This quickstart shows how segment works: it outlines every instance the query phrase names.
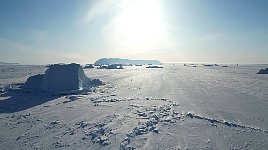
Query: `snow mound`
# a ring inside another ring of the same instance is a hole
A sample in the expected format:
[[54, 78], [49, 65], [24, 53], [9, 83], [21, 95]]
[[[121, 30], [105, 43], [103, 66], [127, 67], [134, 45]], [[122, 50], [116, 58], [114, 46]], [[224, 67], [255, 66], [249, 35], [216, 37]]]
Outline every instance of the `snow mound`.
[[268, 68], [264, 69], [262, 69], [256, 74], [268, 74]]
[[27, 80], [23, 87], [25, 89], [43, 91], [55, 93], [65, 93], [84, 90], [85, 89], [87, 89], [93, 85], [99, 84], [98, 85], [102, 84], [103, 83], [99, 80], [92, 80], [87, 77], [84, 72], [82, 68], [79, 64], [75, 64], [73, 63], [71, 64], [58, 64], [50, 65], [48, 69], [46, 70], [45, 74], [41, 74], [30, 77]]

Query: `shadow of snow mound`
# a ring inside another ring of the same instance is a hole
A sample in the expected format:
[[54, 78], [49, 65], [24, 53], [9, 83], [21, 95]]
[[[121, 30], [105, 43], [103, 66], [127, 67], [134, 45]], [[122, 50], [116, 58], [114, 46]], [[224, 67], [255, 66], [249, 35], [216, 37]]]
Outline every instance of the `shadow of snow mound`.
[[0, 94], [5, 93], [11, 90], [13, 90], [20, 89], [23, 84], [21, 83], [11, 83], [13, 84], [5, 85], [1, 85], [0, 83]]
[[12, 113], [22, 111], [42, 104], [55, 99], [59, 98], [59, 96], [57, 96], [49, 94], [44, 94], [38, 93], [34, 94], [30, 93], [26, 93], [21, 90], [12, 90], [0, 95], [2, 96], [0, 97], [7, 97], [7, 99], [1, 100], [0, 103], [0, 113]]
[[86, 90], [93, 86], [103, 85], [101, 81], [97, 79], [92, 80], [87, 77], [84, 72], [82, 68], [79, 64], [71, 63], [73, 64], [56, 64], [49, 66], [48, 70], [46, 70], [45, 74], [37, 75], [31, 77], [27, 79], [26, 83], [22, 86], [24, 90], [33, 91], [43, 91], [52, 93], [57, 94], [62, 94], [75, 93], [77, 92]]

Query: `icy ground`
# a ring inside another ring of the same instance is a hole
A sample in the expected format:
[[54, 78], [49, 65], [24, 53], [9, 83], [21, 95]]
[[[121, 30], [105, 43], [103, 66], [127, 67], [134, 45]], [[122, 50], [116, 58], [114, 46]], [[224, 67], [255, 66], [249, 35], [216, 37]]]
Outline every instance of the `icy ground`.
[[163, 69], [148, 69], [144, 67], [130, 67], [120, 70], [109, 70], [95, 69], [85, 70], [86, 75], [91, 78], [98, 78], [107, 84], [90, 90], [90, 91], [75, 95], [53, 95], [46, 93], [30, 93], [24, 92], [18, 88], [28, 77], [43, 72], [47, 69], [43, 66], [0, 66], [0, 149], [75, 149], [190, 149], [255, 149], [260, 150], [268, 148], [268, 75], [255, 74], [262, 68], [267, 68], [267, 65], [249, 65], [222, 67], [207, 67], [203, 66], [193, 67], [178, 65], [164, 65]]

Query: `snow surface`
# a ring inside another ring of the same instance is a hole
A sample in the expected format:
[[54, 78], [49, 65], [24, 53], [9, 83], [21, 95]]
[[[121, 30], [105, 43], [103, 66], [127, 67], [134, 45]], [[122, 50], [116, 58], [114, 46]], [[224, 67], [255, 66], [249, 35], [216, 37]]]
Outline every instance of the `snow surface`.
[[202, 66], [192, 67], [180, 65], [166, 64], [163, 69], [147, 69], [143, 67], [127, 67], [121, 70], [91, 69], [84, 70], [87, 76], [105, 81], [105, 85], [93, 87], [89, 91], [78, 94], [64, 95], [54, 95], [43, 93], [24, 92], [18, 88], [21, 84], [25, 82], [29, 73], [36, 74], [46, 70], [45, 66], [29, 66], [25, 67], [17, 66], [12, 70], [18, 70], [10, 73], [5, 72], [6, 77], [1, 74], [0, 108], [0, 149], [93, 149], [194, 149], [268, 149], [268, 76], [256, 74], [261, 68], [267, 68], [267, 65], [245, 65], [222, 67], [213, 66], [209, 67]]

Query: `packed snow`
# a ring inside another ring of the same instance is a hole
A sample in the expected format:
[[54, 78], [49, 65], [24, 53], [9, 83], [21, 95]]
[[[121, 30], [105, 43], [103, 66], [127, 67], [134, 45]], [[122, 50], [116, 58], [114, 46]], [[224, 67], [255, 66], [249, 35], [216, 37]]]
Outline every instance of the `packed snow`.
[[[85, 69], [84, 72], [78, 64], [69, 68], [67, 72], [75, 72], [79, 74], [66, 73], [62, 66], [49, 67], [41, 66], [0, 66], [0, 129], [0, 148], [4, 150], [9, 149], [85, 149], [91, 150], [100, 149], [187, 149], [191, 150], [202, 149], [267, 149], [268, 145], [268, 76], [256, 74], [261, 68], [267, 68], [267, 65], [228, 65], [228, 67], [195, 65], [199, 67], [190, 67], [179, 64], [165, 64], [162, 69], [146, 69], [146, 66], [131, 66], [120, 69], [111, 70], [105, 69]], [[58, 91], [74, 90], [61, 81], [70, 81], [75, 89], [83, 87], [84, 80], [80, 81], [75, 80], [88, 78], [92, 79], [90, 85], [96, 82], [95, 86], [91, 86], [82, 92], [62, 95], [39, 91], [28, 91], [23, 88], [25, 81], [33, 90], [43, 86], [43, 82], [49, 83], [45, 89], [51, 88]], [[103, 80], [104, 84], [97, 84]], [[80, 74], [76, 70], [80, 70]]]

